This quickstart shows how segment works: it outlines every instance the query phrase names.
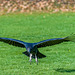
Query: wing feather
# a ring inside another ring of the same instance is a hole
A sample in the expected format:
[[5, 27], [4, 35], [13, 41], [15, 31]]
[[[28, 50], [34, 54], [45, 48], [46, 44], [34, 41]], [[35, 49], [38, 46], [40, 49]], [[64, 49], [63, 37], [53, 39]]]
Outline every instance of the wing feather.
[[53, 38], [55, 39], [50, 39], [38, 42], [37, 44], [36, 42], [37, 48], [49, 46], [61, 43], [61, 42], [65, 41], [65, 38]]
[[20, 47], [25, 48], [26, 42], [21, 41], [19, 40], [8, 38], [2, 38], [1, 36], [0, 41], [10, 44], [11, 45], [12, 45]]

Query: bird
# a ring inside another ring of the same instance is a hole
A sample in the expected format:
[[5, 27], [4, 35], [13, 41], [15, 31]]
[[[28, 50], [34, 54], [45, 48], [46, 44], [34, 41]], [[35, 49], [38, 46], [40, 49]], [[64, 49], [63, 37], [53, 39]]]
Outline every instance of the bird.
[[29, 62], [30, 60], [30, 65], [33, 57], [38, 65], [38, 60], [39, 58], [43, 58], [47, 56], [39, 52], [38, 48], [49, 46], [50, 46], [62, 43], [62, 42], [66, 42], [71, 41], [75, 42], [75, 34], [72, 35], [62, 38], [54, 38], [41, 41], [40, 42], [30, 43], [19, 40], [10, 38], [0, 37], [0, 41], [3, 42], [7, 43], [11, 45], [19, 47], [26, 48], [26, 51], [22, 53], [24, 54], [29, 57], [30, 57]]

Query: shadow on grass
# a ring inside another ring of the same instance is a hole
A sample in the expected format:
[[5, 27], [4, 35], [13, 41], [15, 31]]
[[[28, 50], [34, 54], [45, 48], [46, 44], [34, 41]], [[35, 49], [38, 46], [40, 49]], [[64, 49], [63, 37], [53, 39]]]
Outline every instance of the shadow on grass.
[[62, 72], [69, 72], [67, 73], [75, 72], [75, 69], [70, 69], [58, 68], [60, 69], [55, 69], [55, 71]]

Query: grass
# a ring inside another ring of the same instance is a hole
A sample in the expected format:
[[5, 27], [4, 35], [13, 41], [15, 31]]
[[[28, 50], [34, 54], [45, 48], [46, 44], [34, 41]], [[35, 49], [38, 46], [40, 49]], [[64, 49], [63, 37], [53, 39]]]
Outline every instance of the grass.
[[[31, 66], [29, 62], [29, 57], [26, 56], [21, 53], [27, 50], [24, 48], [16, 47], [11, 45], [5, 44], [7, 43], [0, 42], [0, 75], [36, 75], [34, 74], [39, 75], [75, 75], [75, 43], [70, 41], [71, 42], [64, 42], [60, 44], [49, 47], [39, 48], [39, 51], [47, 56], [46, 58], [40, 59], [39, 58], [39, 62], [38, 66], [33, 58], [32, 63]], [[75, 13], [64, 13], [50, 14], [44, 13], [42, 14], [28, 14], [30, 15], [22, 14], [12, 14], [0, 16], [0, 37], [14, 38], [15, 39], [21, 40], [27, 42], [38, 42], [46, 39], [55, 38], [59, 38], [68, 36], [73, 33], [75, 33]]]

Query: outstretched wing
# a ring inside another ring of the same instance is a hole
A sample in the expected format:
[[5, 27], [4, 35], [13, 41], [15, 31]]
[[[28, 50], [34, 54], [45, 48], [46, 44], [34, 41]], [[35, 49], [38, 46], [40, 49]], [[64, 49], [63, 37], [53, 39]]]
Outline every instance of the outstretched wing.
[[17, 46], [20, 47], [25, 48], [25, 44], [27, 43], [19, 40], [8, 38], [0, 38], [0, 41], [7, 43], [11, 45]]
[[36, 43], [37, 48], [49, 46], [61, 43], [61, 42], [66, 41], [65, 38], [53, 38], [55, 39], [50, 39], [38, 42], [39, 43]]

